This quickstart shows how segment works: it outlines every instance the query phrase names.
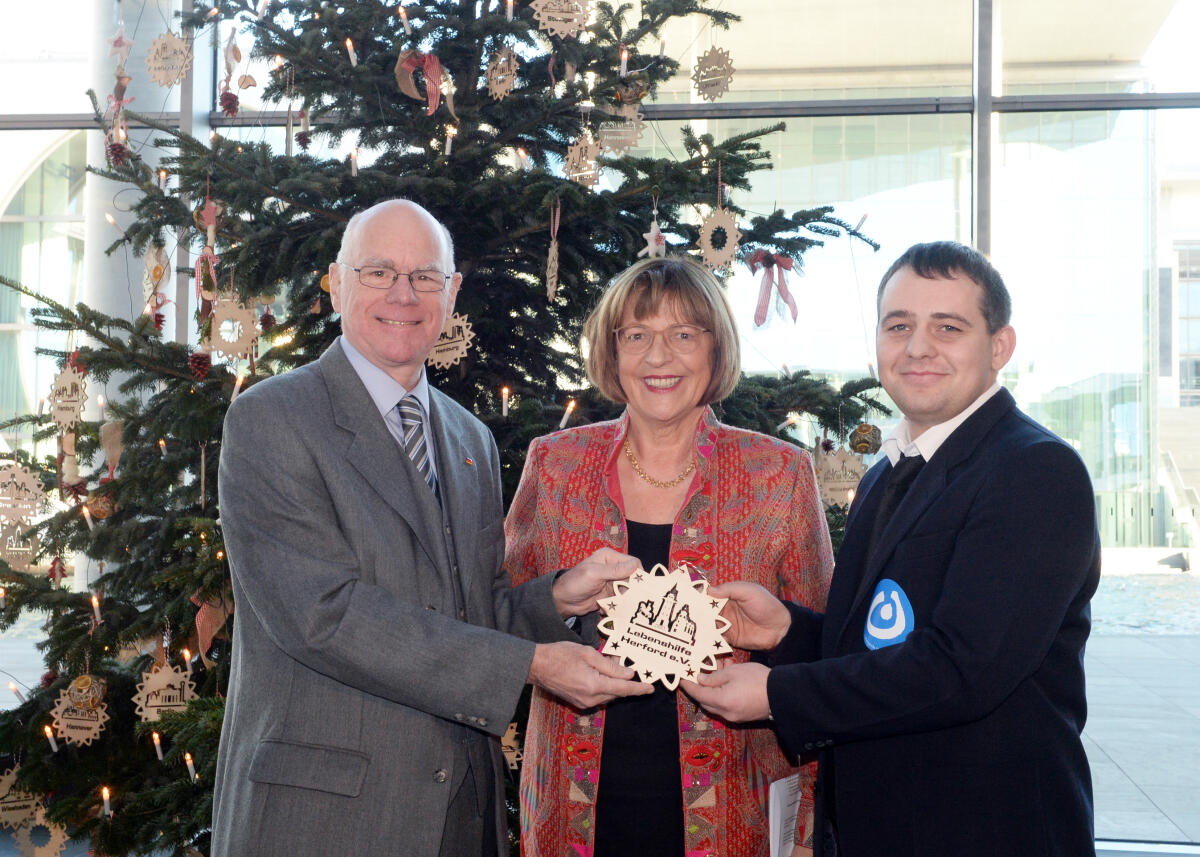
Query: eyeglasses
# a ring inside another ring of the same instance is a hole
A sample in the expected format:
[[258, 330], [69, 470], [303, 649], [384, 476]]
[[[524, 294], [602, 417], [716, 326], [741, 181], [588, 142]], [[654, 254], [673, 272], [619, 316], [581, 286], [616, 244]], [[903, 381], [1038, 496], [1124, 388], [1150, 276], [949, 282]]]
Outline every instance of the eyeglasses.
[[676, 324], [659, 331], [640, 325], [627, 326], [614, 331], [618, 349], [626, 354], [639, 355], [648, 352], [659, 334], [663, 334], [668, 348], [679, 355], [693, 353], [699, 346], [702, 334], [712, 331], [690, 324]]
[[402, 277], [406, 277], [414, 291], [430, 293], [442, 291], [454, 275], [435, 270], [418, 270], [410, 272], [399, 272], [388, 267], [376, 266], [353, 267], [347, 266], [357, 273], [359, 283], [369, 288], [383, 290], [390, 289]]

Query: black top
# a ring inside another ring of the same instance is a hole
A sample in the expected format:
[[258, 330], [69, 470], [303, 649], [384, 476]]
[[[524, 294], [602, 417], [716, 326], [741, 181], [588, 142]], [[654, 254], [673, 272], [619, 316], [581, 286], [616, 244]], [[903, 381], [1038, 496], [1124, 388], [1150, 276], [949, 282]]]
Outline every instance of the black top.
[[[676, 695], [659, 684], [651, 695], [619, 699], [607, 704], [596, 808], [595, 857], [684, 857], [684, 821]], [[650, 570], [657, 564], [668, 565], [672, 525], [628, 522], [628, 552]]]

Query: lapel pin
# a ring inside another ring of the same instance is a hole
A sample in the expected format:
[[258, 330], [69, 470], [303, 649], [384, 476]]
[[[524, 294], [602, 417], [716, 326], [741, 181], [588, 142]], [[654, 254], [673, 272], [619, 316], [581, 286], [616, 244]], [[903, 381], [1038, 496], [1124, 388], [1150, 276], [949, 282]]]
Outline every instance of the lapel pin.
[[469, 466], [474, 466], [475, 464], [472, 458], [468, 457], [465, 457], [465, 463]]

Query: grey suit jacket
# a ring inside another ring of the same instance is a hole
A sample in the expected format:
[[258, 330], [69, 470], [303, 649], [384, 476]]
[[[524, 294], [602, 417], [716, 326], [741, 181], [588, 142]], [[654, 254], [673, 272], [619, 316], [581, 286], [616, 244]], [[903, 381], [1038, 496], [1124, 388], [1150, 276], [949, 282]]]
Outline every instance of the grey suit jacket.
[[[484, 426], [442, 393], [431, 391], [431, 426], [435, 440], [442, 508], [394, 440], [338, 342], [313, 364], [255, 384], [230, 407], [225, 422], [220, 465], [220, 513], [237, 605], [230, 680], [215, 787], [212, 857], [437, 855], [452, 789], [462, 776], [460, 744], [467, 728], [491, 736], [494, 779], [499, 787], [498, 741], [514, 712], [538, 640], [575, 639], [552, 606], [550, 575], [513, 590], [500, 566], [504, 550], [497, 450]], [[454, 576], [459, 575], [465, 603], [456, 608]], [[504, 837], [502, 813], [497, 813], [497, 836]]]

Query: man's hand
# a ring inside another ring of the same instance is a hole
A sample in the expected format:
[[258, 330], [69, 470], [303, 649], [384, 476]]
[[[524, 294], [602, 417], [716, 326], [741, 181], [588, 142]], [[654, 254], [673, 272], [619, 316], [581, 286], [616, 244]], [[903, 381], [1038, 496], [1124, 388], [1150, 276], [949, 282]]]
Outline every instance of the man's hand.
[[574, 567], [558, 576], [553, 585], [552, 592], [554, 603], [560, 615], [564, 618], [584, 615], [598, 609], [598, 599], [614, 594], [612, 582], [616, 580], [624, 580], [641, 567], [638, 560], [608, 548], [601, 548]]
[[569, 642], [537, 644], [528, 677], [529, 681], [577, 708], [585, 709], [600, 705], [622, 696], [645, 695], [653, 692], [654, 685], [631, 680], [635, 672], [588, 646]]
[[775, 648], [783, 639], [791, 625], [791, 615], [783, 604], [762, 586], [748, 581], [734, 581], [711, 587], [707, 590], [713, 597], [729, 599], [720, 614], [732, 624], [723, 636], [732, 646], [747, 650], [769, 650]]
[[702, 673], [696, 683], [685, 680], [680, 683], [685, 692], [707, 711], [727, 721], [738, 723], [769, 719], [770, 713], [767, 691], [767, 677], [770, 671], [766, 666], [754, 663], [728, 664], [714, 673]]

